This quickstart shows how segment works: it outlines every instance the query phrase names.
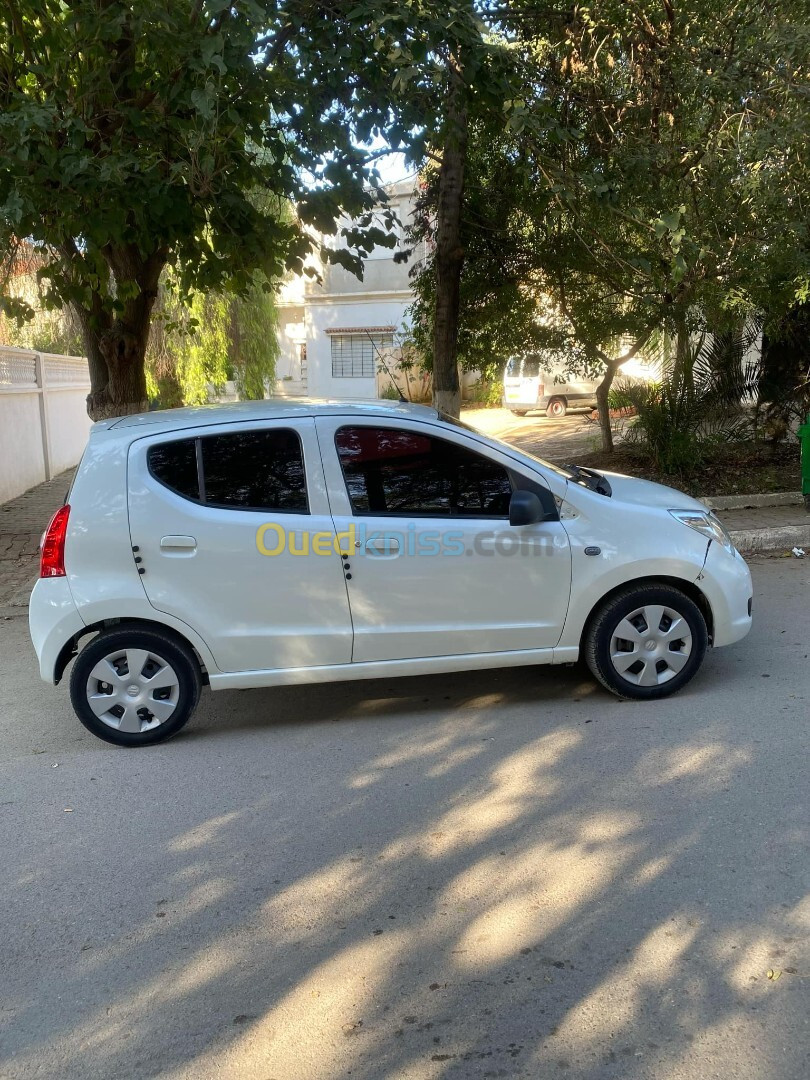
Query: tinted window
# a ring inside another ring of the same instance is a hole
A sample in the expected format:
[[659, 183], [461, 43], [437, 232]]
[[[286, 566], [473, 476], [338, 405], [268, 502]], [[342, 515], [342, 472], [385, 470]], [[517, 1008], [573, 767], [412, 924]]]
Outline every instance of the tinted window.
[[270, 431], [248, 431], [201, 437], [205, 502], [215, 506], [290, 512], [308, 512], [304, 465], [300, 441], [295, 431], [279, 429]]
[[148, 467], [153, 476], [176, 493], [195, 501], [199, 500], [199, 487], [196, 454], [196, 439], [185, 439], [178, 441], [163, 443], [150, 447], [148, 454]]
[[539, 376], [540, 372], [540, 359], [536, 356], [528, 356], [524, 358], [522, 372], [524, 378], [535, 378]]
[[357, 514], [393, 514], [406, 515], [507, 517], [512, 489], [507, 470], [488, 459], [448, 441], [405, 430], [388, 428], [346, 427], [336, 433], [336, 445], [353, 510]]

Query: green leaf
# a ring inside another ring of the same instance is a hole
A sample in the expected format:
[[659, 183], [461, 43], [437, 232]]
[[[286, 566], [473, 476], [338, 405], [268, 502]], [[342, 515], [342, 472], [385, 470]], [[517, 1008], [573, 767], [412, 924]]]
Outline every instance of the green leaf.
[[198, 88], [192, 90], [190, 97], [192, 103], [197, 110], [204, 118], [208, 119], [213, 115], [214, 109], [213, 95], [210, 91], [208, 86], [202, 89]]

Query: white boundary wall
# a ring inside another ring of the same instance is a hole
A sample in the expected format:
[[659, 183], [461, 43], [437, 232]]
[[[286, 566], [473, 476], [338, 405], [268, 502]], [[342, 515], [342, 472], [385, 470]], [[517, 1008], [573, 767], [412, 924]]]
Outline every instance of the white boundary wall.
[[0, 503], [13, 498], [34, 486], [77, 464], [85, 447], [91, 423], [86, 411], [86, 399], [90, 386], [87, 361], [83, 358], [42, 353], [0, 345]]

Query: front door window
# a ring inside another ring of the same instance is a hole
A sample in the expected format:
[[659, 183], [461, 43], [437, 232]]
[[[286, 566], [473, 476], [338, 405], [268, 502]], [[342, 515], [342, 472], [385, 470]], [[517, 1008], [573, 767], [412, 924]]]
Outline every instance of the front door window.
[[343, 427], [336, 434], [336, 445], [353, 512], [356, 516], [403, 515], [418, 517], [453, 517], [508, 518], [512, 486], [507, 470], [493, 461], [450, 441], [413, 431], [383, 427]]

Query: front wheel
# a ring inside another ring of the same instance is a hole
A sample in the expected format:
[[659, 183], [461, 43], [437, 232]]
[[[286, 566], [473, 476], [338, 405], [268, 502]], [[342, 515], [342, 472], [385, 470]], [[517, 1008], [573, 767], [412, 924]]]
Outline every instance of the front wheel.
[[706, 621], [699, 607], [679, 589], [664, 585], [631, 586], [614, 596], [599, 609], [588, 627], [584, 642], [584, 658], [594, 676], [608, 689], [622, 698], [651, 699], [665, 697], [679, 690], [696, 674], [704, 658], [708, 642]]
[[87, 644], [74, 663], [70, 685], [71, 701], [81, 723], [96, 736], [114, 744], [131, 747], [154, 744], [177, 733], [187, 722], [197, 703], [201, 688], [201, 677], [199, 665], [192, 651], [174, 637], [150, 630], [122, 628], [103, 632]]

